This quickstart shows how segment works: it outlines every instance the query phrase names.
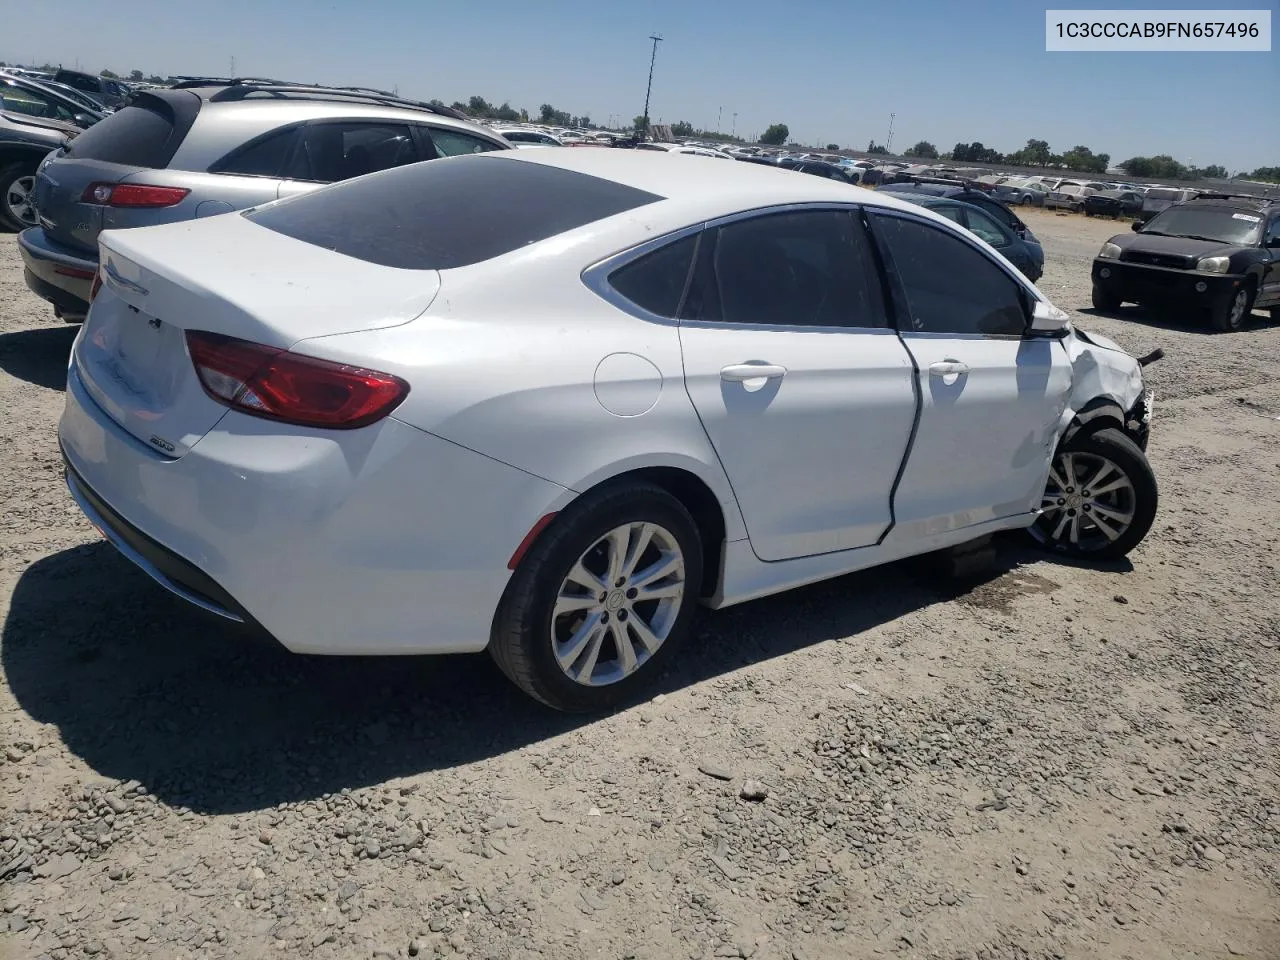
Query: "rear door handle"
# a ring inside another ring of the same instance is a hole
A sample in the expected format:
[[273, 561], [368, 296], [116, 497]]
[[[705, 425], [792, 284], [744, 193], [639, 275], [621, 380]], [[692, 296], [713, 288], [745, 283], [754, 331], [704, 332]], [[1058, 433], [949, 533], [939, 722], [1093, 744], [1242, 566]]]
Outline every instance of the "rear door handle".
[[742, 382], [761, 378], [772, 379], [784, 377], [787, 371], [785, 367], [778, 365], [755, 363], [742, 363], [723, 367], [720, 372], [721, 379], [730, 382]]
[[960, 361], [952, 360], [944, 360], [932, 363], [929, 367], [930, 375], [938, 377], [955, 377], [959, 375], [968, 373], [969, 369], [968, 365]]

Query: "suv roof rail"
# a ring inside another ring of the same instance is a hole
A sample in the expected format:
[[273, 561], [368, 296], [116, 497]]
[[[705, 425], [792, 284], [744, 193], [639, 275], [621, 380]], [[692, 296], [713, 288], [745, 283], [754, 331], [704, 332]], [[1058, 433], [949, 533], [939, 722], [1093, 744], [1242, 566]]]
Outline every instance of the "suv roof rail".
[[935, 184], [949, 186], [959, 186], [972, 190], [989, 193], [995, 185], [971, 178], [954, 178], [898, 173], [899, 182], [909, 182], [925, 184]]
[[1197, 196], [1191, 199], [1227, 199], [1246, 200], [1257, 203], [1270, 204], [1277, 202], [1277, 198], [1269, 195], [1261, 196], [1250, 194], [1210, 191], [1197, 192]]
[[346, 100], [419, 110], [466, 121], [471, 120], [466, 114], [449, 107], [401, 97], [390, 92], [364, 87], [341, 87], [280, 81], [262, 78], [192, 78], [175, 85], [176, 88], [207, 86], [219, 86], [223, 87], [209, 98], [211, 102], [226, 102], [242, 100], [256, 94], [280, 97], [296, 96]]

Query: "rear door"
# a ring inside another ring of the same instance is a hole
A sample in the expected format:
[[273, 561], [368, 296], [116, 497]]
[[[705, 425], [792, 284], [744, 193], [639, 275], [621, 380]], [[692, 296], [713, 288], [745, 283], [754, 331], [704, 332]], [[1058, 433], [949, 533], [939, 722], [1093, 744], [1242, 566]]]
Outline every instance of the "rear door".
[[908, 443], [917, 404], [909, 355], [883, 315], [883, 301], [867, 235], [855, 208], [805, 209], [757, 215], [706, 228], [680, 323], [686, 388], [741, 507], [753, 551], [763, 560], [780, 560], [875, 544], [892, 522], [892, 489]]
[[86, 201], [86, 195], [94, 184], [114, 185], [140, 172], [166, 169], [199, 112], [201, 100], [188, 91], [163, 91], [164, 95], [140, 94], [135, 101], [81, 133], [37, 172], [36, 199], [41, 225], [51, 240], [96, 256], [98, 234], [104, 227], [104, 206]]
[[322, 185], [430, 158], [423, 150], [409, 125], [393, 121], [352, 119], [317, 121], [303, 126], [279, 187], [277, 196], [284, 197], [311, 191]]
[[1260, 291], [1254, 302], [1259, 306], [1280, 306], [1280, 211], [1271, 214], [1263, 233], [1263, 253], [1269, 259], [1265, 266]]
[[1070, 361], [1059, 341], [1025, 336], [1031, 295], [1006, 267], [960, 235], [917, 217], [879, 210], [872, 219], [889, 267], [900, 333], [917, 366], [922, 403], [916, 434], [893, 501], [897, 522], [888, 540], [907, 542], [1005, 517], [1025, 514], [1038, 508], [1072, 382]]

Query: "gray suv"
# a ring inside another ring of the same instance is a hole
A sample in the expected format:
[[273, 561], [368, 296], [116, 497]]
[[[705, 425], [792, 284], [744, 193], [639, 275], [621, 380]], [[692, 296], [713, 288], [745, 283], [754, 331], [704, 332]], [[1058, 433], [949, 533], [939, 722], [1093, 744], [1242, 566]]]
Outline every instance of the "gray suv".
[[18, 235], [28, 287], [54, 305], [56, 315], [71, 323], [83, 320], [98, 266], [97, 238], [101, 230], [136, 227], [216, 215], [308, 191], [322, 185], [405, 164], [447, 156], [512, 148], [500, 135], [468, 121], [456, 111], [361, 88], [331, 88], [246, 80], [219, 82], [195, 79], [168, 89], [140, 92], [125, 106], [46, 159], [37, 170], [35, 195], [39, 224]]

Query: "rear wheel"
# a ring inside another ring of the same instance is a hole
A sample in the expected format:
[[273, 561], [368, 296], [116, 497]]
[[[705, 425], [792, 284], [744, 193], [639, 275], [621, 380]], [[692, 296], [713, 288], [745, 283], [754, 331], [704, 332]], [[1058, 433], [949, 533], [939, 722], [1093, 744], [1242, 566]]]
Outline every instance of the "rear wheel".
[[526, 693], [557, 709], [578, 712], [606, 710], [649, 682], [684, 641], [701, 587], [702, 547], [695, 523], [682, 503], [661, 488], [644, 482], [603, 488], [576, 501], [539, 537], [517, 569], [496, 613], [489, 651], [503, 672]]
[[20, 230], [38, 223], [34, 202], [36, 164], [32, 162], [20, 162], [0, 169], [0, 225], [11, 230]]
[[1241, 329], [1252, 308], [1253, 292], [1249, 286], [1241, 286], [1229, 300], [1219, 307], [1210, 308], [1210, 322], [1215, 329], [1224, 332], [1233, 332]]
[[1095, 283], [1092, 288], [1091, 298], [1093, 307], [1099, 311], [1110, 312], [1117, 310], [1121, 305], [1121, 299]]
[[1031, 530], [1033, 537], [1048, 549], [1078, 557], [1103, 560], [1119, 558], [1131, 551], [1150, 531], [1159, 501], [1156, 480], [1143, 451], [1119, 429], [1108, 428], [1065, 443], [1053, 460], [1043, 500], [1041, 516]]

